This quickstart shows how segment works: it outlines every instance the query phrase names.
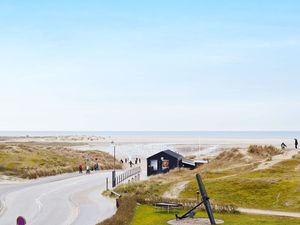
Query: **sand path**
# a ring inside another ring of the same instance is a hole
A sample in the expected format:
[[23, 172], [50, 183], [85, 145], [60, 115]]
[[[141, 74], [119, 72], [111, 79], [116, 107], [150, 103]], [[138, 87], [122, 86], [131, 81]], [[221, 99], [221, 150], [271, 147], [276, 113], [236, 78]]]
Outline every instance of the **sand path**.
[[256, 169], [253, 170], [262, 170], [270, 168], [274, 165], [280, 162], [285, 160], [292, 159], [292, 157], [298, 153], [298, 150], [287, 150], [282, 154], [273, 156], [271, 161], [264, 161], [260, 163]]
[[270, 210], [252, 209], [242, 208], [238, 208], [237, 210], [243, 213], [254, 214], [264, 215], [277, 216], [287, 217], [300, 218], [300, 213], [295, 212], [291, 212], [275, 211]]
[[189, 182], [190, 181], [184, 181], [180, 182], [172, 186], [169, 191], [168, 191], [163, 194], [163, 198], [170, 198], [170, 199], [174, 198], [178, 198], [180, 193], [184, 190], [186, 186]]

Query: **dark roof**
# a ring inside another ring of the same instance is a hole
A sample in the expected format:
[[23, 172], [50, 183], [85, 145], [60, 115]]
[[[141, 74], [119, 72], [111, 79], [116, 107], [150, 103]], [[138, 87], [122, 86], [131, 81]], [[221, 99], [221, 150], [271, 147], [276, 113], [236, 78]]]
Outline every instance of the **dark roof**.
[[180, 160], [184, 157], [183, 156], [179, 154], [168, 149], [169, 150], [165, 150], [153, 155], [147, 158], [151, 158], [163, 152], [164, 153], [169, 155], [172, 156], [172, 157], [177, 159]]
[[169, 150], [165, 150], [162, 152], [166, 152], [165, 153], [170, 155], [174, 157], [174, 158], [181, 159], [183, 158], [183, 156], [179, 154], [168, 149]]

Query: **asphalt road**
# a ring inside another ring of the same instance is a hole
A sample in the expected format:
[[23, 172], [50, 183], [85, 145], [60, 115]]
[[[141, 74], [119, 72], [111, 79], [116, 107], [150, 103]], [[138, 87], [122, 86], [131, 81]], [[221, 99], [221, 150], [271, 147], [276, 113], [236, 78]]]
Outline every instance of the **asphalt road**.
[[19, 215], [25, 217], [27, 224], [34, 225], [68, 225], [72, 224], [77, 225], [94, 225], [98, 222], [110, 217], [116, 212], [115, 201], [100, 195], [106, 189], [106, 177], [111, 177], [111, 171], [92, 172], [90, 175], [73, 173], [43, 178], [35, 180], [11, 184], [0, 184], [0, 225], [11, 225], [16, 224], [16, 220]]

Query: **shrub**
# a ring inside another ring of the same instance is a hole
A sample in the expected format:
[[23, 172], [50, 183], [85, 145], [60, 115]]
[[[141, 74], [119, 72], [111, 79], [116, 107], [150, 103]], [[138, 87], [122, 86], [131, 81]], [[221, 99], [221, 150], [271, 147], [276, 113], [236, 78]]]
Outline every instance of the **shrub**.
[[244, 156], [239, 150], [238, 148], [232, 148], [232, 149], [221, 152], [216, 158], [216, 160], [227, 161], [229, 161], [234, 160], [234, 161], [242, 159]]
[[100, 223], [97, 224], [99, 225], [129, 225], [131, 222], [133, 218], [135, 211], [136, 205], [136, 201], [135, 197], [129, 196], [125, 196], [118, 199], [119, 203], [119, 207], [115, 215], [108, 219]]
[[268, 145], [263, 146], [255, 145], [250, 145], [248, 148], [248, 153], [261, 157], [265, 158], [269, 158], [275, 155], [282, 154], [283, 152], [283, 151], [271, 145], [267, 146]]

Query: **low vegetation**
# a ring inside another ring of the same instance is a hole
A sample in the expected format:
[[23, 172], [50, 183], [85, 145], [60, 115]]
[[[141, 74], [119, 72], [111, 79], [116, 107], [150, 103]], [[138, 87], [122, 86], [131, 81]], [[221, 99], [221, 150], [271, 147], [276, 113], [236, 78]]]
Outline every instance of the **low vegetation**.
[[135, 198], [131, 196], [126, 196], [128, 197], [123, 197], [119, 199], [118, 198], [119, 203], [119, 207], [115, 215], [112, 217], [96, 225], [130, 225], [135, 213], [136, 204], [136, 200]]
[[[28, 143], [24, 144], [12, 143], [9, 144], [0, 144], [0, 174], [25, 178], [31, 178], [29, 179], [45, 176], [54, 175], [62, 173], [77, 171], [80, 163], [85, 164], [87, 158], [89, 160], [89, 164], [93, 165], [97, 160], [101, 169], [113, 169], [113, 157], [106, 153], [99, 151], [80, 151], [68, 149], [65, 145], [55, 144], [48, 144]], [[121, 165], [117, 162], [116, 167], [121, 169]]]
[[183, 177], [188, 177], [188, 179], [191, 175], [191, 170], [185, 169], [178, 169], [170, 171], [168, 174], [163, 174], [154, 176], [149, 179], [149, 180], [141, 182], [126, 184], [121, 185], [115, 188], [115, 191], [123, 195], [132, 195], [136, 196], [140, 203], [147, 202], [152, 202], [154, 198], [155, 199], [162, 199], [164, 193], [170, 190], [171, 187], [178, 182], [178, 178]]
[[283, 150], [276, 148], [275, 147], [270, 145], [271, 146], [266, 146], [250, 145], [248, 149], [248, 153], [264, 158], [267, 158], [271, 157], [275, 155], [282, 154], [283, 152]]

